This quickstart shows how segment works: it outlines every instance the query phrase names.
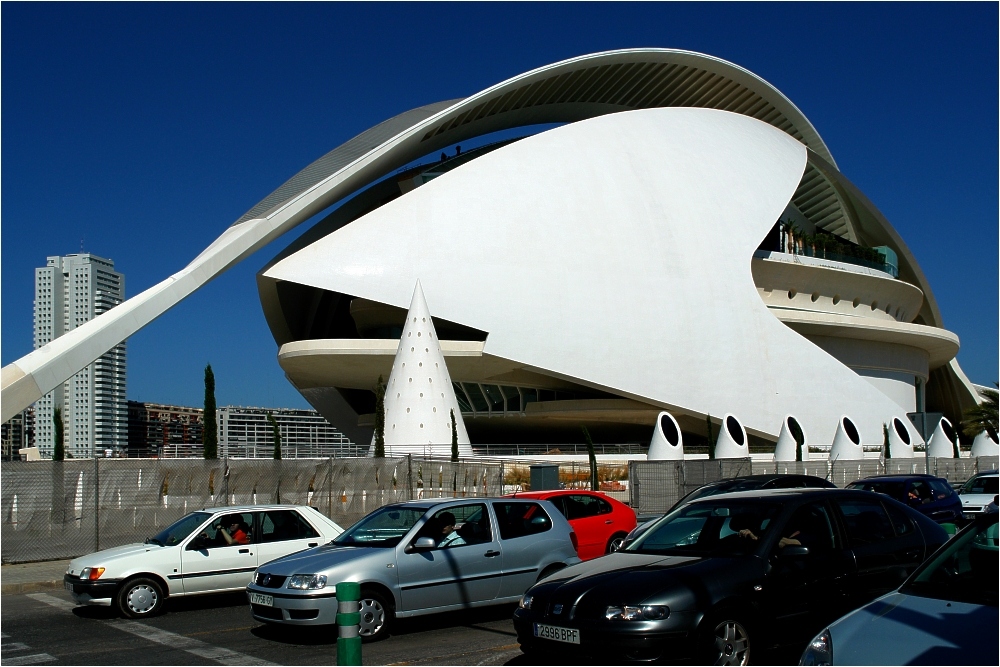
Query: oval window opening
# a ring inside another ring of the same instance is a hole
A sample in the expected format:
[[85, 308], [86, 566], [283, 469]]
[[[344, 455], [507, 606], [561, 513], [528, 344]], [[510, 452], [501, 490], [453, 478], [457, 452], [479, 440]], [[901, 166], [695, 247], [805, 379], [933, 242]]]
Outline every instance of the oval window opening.
[[911, 440], [908, 432], [901, 420], [897, 418], [894, 418], [893, 421], [894, 428], [897, 434], [904, 443], [908, 445], [910, 444]]
[[797, 445], [802, 446], [805, 441], [805, 437], [800, 425], [794, 417], [788, 416], [787, 423], [789, 430]]
[[726, 426], [732, 438], [738, 445], [743, 446], [745, 441], [742, 429], [734, 416], [728, 416], [726, 420]]
[[844, 416], [842, 423], [845, 431], [850, 440], [857, 445], [861, 444], [859, 433], [856, 427], [850, 419]]
[[660, 420], [660, 428], [665, 438], [671, 446], [676, 446], [678, 443], [678, 433], [672, 419], [667, 415], [663, 415]]

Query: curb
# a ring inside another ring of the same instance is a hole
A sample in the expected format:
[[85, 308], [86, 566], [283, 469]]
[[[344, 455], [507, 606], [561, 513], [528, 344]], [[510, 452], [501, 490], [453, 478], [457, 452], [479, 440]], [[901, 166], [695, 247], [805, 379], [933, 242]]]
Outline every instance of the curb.
[[7, 584], [0, 585], [0, 595], [12, 595], [59, 589], [63, 588], [63, 581], [61, 580]]

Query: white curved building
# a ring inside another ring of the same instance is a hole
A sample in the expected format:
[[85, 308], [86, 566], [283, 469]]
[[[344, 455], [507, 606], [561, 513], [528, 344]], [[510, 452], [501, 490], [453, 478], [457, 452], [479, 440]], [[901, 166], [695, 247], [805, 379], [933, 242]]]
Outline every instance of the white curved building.
[[[831, 444], [841, 415], [850, 414], [865, 444], [881, 443], [883, 422], [924, 407], [955, 419], [978, 399], [957, 363], [958, 337], [944, 328], [933, 294], [913, 255], [883, 215], [840, 171], [817, 131], [789, 100], [759, 77], [737, 66], [707, 55], [664, 49], [634, 49], [583, 56], [533, 70], [469, 97], [421, 107], [377, 125], [311, 164], [248, 212], [185, 270], [52, 345], [3, 369], [3, 415], [80, 364], [84, 365], [248, 253], [320, 211], [341, 204], [257, 274], [262, 304], [288, 378], [312, 404], [357, 441], [370, 439], [375, 381], [389, 372], [415, 281], [434, 297], [434, 321], [472, 443], [577, 441], [583, 424], [600, 440], [649, 442], [658, 413], [668, 409], [685, 432], [702, 435], [706, 415], [736, 414], [750, 436], [776, 441], [785, 415], [794, 414], [814, 444]], [[488, 144], [490, 133], [519, 128], [529, 137]], [[452, 146], [471, 140], [487, 145], [452, 156]], [[537, 124], [562, 125], [532, 135]]]

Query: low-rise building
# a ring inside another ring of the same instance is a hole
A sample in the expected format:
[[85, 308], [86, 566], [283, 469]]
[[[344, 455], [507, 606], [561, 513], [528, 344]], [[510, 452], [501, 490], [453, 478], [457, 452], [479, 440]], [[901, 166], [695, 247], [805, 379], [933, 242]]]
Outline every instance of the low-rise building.
[[272, 458], [274, 450], [273, 443], [273, 430], [267, 415], [272, 414], [279, 427], [283, 458], [304, 458], [361, 455], [367, 451], [367, 444], [360, 448], [333, 426], [315, 410], [229, 406], [218, 409], [219, 455], [237, 458]]

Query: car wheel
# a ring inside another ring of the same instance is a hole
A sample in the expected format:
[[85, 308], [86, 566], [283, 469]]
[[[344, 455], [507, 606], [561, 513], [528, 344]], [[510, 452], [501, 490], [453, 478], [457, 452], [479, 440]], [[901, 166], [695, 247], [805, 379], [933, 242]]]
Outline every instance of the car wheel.
[[381, 640], [388, 636], [391, 623], [394, 615], [391, 607], [381, 593], [372, 590], [366, 589], [362, 591], [359, 603], [360, 623], [360, 635], [363, 642], [372, 642]]
[[626, 533], [615, 533], [610, 539], [606, 547], [606, 554], [617, 552], [623, 548], [626, 537]]
[[702, 664], [717, 665], [748, 665], [750, 656], [750, 638], [746, 623], [730, 611], [709, 615], [702, 623], [700, 629], [700, 645]]
[[154, 580], [142, 577], [138, 577], [127, 581], [120, 588], [116, 598], [117, 606], [123, 615], [130, 618], [143, 618], [153, 616], [161, 612], [163, 608], [165, 597], [161, 586]]

